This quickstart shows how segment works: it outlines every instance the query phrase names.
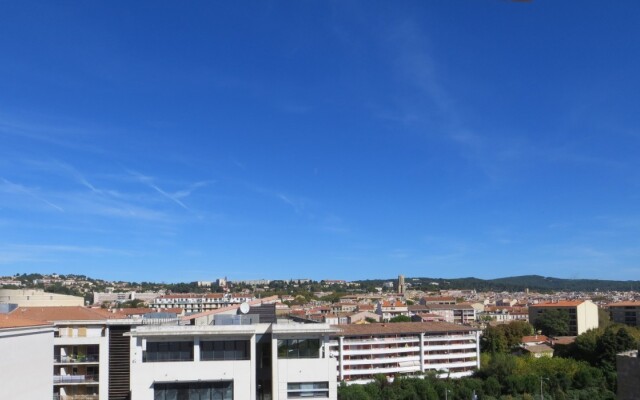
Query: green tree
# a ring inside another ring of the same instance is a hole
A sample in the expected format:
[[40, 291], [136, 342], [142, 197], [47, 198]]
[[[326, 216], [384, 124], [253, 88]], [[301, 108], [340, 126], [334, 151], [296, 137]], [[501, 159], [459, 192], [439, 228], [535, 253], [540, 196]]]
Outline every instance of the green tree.
[[394, 317], [389, 320], [390, 323], [407, 322], [411, 322], [411, 318], [407, 316], [403, 315], [399, 315], [395, 317]]
[[564, 336], [569, 334], [569, 325], [570, 319], [569, 314], [565, 311], [551, 308], [543, 311], [535, 320], [534, 325], [537, 330], [541, 330], [546, 336]]
[[481, 348], [483, 352], [488, 352], [493, 354], [498, 353], [505, 353], [508, 349], [508, 343], [504, 331], [498, 327], [489, 326], [485, 330], [481, 338]]

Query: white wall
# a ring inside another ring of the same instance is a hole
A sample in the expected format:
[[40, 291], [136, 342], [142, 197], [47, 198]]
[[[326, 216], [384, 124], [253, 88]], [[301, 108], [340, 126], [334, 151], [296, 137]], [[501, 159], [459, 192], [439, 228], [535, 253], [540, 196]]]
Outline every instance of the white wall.
[[[255, 385], [255, 369], [254, 365], [255, 355], [255, 345], [254, 338], [251, 339], [251, 360], [233, 361], [204, 361], [182, 362], [142, 362], [142, 338], [131, 337], [131, 380], [132, 400], [154, 400], [153, 382], [194, 381], [217, 381], [224, 380], [233, 382], [234, 399], [241, 400], [250, 400], [255, 399], [256, 390]], [[194, 359], [199, 359], [196, 353], [198, 347], [194, 353]]]
[[591, 301], [587, 300], [581, 304], [577, 307], [578, 331], [578, 335], [582, 334], [588, 330], [598, 328], [599, 324], [598, 311], [598, 306]]
[[53, 395], [53, 327], [38, 327], [36, 328], [24, 328], [0, 329], [0, 397], [4, 399], [37, 400], [51, 399]]

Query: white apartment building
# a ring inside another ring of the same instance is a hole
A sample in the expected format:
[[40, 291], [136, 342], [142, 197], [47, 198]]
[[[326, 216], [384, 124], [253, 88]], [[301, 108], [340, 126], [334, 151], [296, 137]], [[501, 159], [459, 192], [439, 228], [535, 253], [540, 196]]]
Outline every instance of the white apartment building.
[[333, 335], [330, 343], [331, 355], [338, 359], [338, 379], [347, 383], [366, 383], [372, 381], [375, 375], [382, 374], [391, 377], [397, 374], [421, 374], [427, 371], [436, 371], [439, 376], [457, 378], [471, 375], [480, 365], [479, 330], [455, 324], [440, 322], [412, 322], [407, 323], [391, 323], [335, 326], [341, 331]]
[[209, 293], [207, 294], [177, 294], [165, 295], [155, 298], [150, 305], [151, 307], [160, 310], [170, 308], [182, 308], [187, 314], [204, 312], [234, 305], [239, 305], [245, 302], [249, 302], [256, 299], [252, 296], [247, 294], [235, 293], [231, 294], [225, 293]]
[[51, 399], [53, 380], [52, 370], [53, 366], [53, 326], [48, 323], [13, 317], [2, 314], [0, 318], [0, 353], [1, 357], [0, 368], [0, 396], [4, 399], [36, 400]]
[[239, 313], [235, 315], [221, 315], [228, 318], [213, 319], [213, 324], [181, 326], [138, 326], [129, 333], [131, 344], [131, 400], [203, 399], [244, 400], [272, 400], [313, 397], [337, 399], [336, 360], [329, 356], [328, 346], [329, 338], [337, 330], [326, 324], [255, 323], [259, 318]]
[[393, 318], [399, 316], [404, 316], [408, 317], [410, 316], [407, 304], [400, 301], [382, 301], [377, 303], [376, 309], [376, 313], [380, 316], [383, 321], [388, 321]]

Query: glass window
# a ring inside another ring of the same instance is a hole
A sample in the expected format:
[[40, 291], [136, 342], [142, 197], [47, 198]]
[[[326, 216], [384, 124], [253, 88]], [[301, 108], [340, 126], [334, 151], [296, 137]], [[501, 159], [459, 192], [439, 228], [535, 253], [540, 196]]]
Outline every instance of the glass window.
[[193, 361], [193, 341], [181, 341], [179, 342], [148, 342], [146, 348], [143, 354], [143, 362], [161, 362], [184, 361]]
[[192, 382], [170, 383], [158, 383], [154, 384], [154, 400], [229, 400], [233, 400], [233, 382], [229, 381], [217, 382]]
[[288, 358], [292, 359], [297, 358], [319, 358], [320, 339], [278, 339], [278, 358]]
[[250, 342], [247, 340], [230, 340], [228, 341], [201, 341], [200, 346], [200, 355], [202, 361], [240, 360], [250, 360]]
[[328, 382], [302, 382], [300, 383], [288, 383], [288, 398], [292, 399], [301, 398], [329, 398], [329, 387]]

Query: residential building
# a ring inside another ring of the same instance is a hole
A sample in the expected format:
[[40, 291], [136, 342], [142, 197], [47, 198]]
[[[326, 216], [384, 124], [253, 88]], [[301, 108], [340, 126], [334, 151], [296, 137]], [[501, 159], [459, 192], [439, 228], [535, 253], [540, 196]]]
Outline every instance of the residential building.
[[529, 315], [528, 308], [524, 307], [520, 307], [504, 306], [500, 307], [496, 306], [486, 306], [482, 315], [483, 318], [499, 322], [524, 321], [529, 321]]
[[197, 392], [201, 398], [257, 400], [317, 397], [337, 399], [336, 360], [328, 355], [329, 335], [338, 331], [327, 324], [307, 324], [283, 323], [275, 318], [275, 307], [271, 305], [260, 311], [263, 306], [210, 311], [211, 324], [197, 324], [198, 317], [189, 319], [195, 325], [183, 326], [137, 326], [128, 333], [131, 341], [131, 398], [137, 400], [189, 398], [187, 394]]
[[135, 300], [140, 300], [144, 302], [150, 302], [159, 297], [163, 295], [163, 293], [153, 292], [141, 292], [130, 291], [126, 292], [93, 292], [94, 299], [93, 300], [94, 304], [99, 305], [105, 302], [114, 303], [121, 303], [126, 301]]
[[384, 323], [336, 326], [340, 331], [332, 336], [331, 345], [331, 355], [338, 359], [338, 379], [347, 383], [364, 383], [372, 381], [375, 375], [382, 374], [390, 377], [396, 374], [421, 374], [427, 371], [433, 371], [444, 377], [456, 377], [470, 376], [480, 365], [479, 330], [455, 324], [440, 322], [419, 323], [409, 322], [407, 323]]
[[451, 296], [426, 296], [421, 298], [419, 303], [422, 305], [435, 304], [456, 304], [456, 298]]
[[541, 303], [529, 306], [529, 320], [531, 324], [535, 325], [537, 319], [546, 312], [550, 310], [560, 310], [567, 313], [569, 317], [569, 335], [577, 336], [585, 332], [590, 329], [598, 328], [598, 306], [589, 300], [578, 300], [576, 301], [562, 301], [546, 303]]
[[624, 324], [636, 327], [640, 326], [640, 301], [627, 301], [623, 302], [611, 303], [608, 306], [612, 322]]
[[150, 307], [160, 310], [168, 308], [182, 308], [187, 314], [194, 313], [199, 313], [210, 310], [218, 309], [251, 301], [255, 299], [252, 295], [237, 293], [230, 294], [226, 293], [188, 294], [173, 294], [160, 296], [152, 301]]
[[388, 321], [393, 318], [399, 316], [410, 316], [407, 304], [400, 301], [382, 301], [377, 304], [376, 314], [380, 315], [383, 321]]
[[44, 292], [44, 290], [38, 289], [0, 289], [0, 303], [11, 303], [16, 304], [21, 307], [47, 307], [70, 306], [84, 306], [84, 299], [83, 297]]
[[435, 314], [440, 315], [444, 320], [446, 322], [462, 324], [470, 324], [476, 320], [476, 310], [471, 304], [467, 303], [450, 304], [432, 303], [428, 303], [424, 305], [415, 305], [409, 306], [409, 310], [412, 315], [415, 315], [420, 313]]
[[51, 399], [53, 383], [53, 339], [54, 329], [51, 323], [15, 317], [0, 313], [0, 353], [2, 361], [0, 363], [0, 396], [4, 399], [36, 400]]

